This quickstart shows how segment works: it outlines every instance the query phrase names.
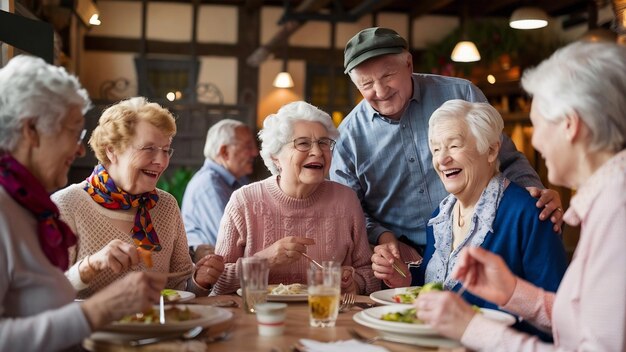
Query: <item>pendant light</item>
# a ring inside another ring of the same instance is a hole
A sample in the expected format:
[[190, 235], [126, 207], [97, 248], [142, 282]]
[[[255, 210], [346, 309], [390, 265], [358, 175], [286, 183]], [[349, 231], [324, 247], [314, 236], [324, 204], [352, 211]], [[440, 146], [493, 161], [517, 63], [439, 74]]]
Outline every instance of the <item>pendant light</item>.
[[475, 44], [472, 41], [464, 40], [457, 43], [453, 50], [451, 55], [451, 59], [456, 62], [475, 62], [480, 60], [481, 58], [480, 54]]
[[460, 18], [460, 23], [461, 39], [455, 46], [451, 54], [452, 61], [459, 62], [475, 62], [480, 60], [481, 58], [480, 54], [476, 46], [473, 42], [468, 39], [467, 32], [466, 24], [468, 16], [468, 7], [467, 2], [464, 2], [462, 6], [463, 6], [462, 14]]
[[512, 28], [525, 30], [530, 29], [536, 29], [546, 27], [548, 24], [548, 17], [547, 13], [543, 10], [537, 7], [520, 7], [512, 13], [509, 24]]
[[277, 74], [273, 82], [273, 86], [277, 88], [292, 88], [294, 85], [293, 79], [287, 70], [286, 65], [286, 59], [283, 64], [283, 68], [281, 72]]
[[285, 39], [285, 53], [282, 64], [282, 69], [280, 73], [278, 73], [273, 82], [273, 86], [277, 88], [293, 88], [294, 84], [293, 80], [287, 69], [288, 63], [288, 39]]

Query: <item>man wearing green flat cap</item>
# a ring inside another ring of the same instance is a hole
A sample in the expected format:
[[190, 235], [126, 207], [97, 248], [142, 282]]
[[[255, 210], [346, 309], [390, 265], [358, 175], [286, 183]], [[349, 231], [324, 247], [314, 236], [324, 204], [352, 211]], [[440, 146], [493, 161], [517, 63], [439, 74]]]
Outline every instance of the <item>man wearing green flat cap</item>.
[[[426, 225], [433, 211], [448, 194], [433, 167], [428, 144], [428, 121], [432, 113], [445, 102], [452, 99], [461, 99], [473, 102], [487, 102], [486, 98], [480, 90], [467, 80], [428, 74], [413, 73], [413, 62], [406, 40], [392, 29], [376, 27], [361, 30], [347, 43], [344, 53], [344, 69], [364, 98], [346, 117], [339, 128], [341, 133], [334, 150], [330, 178], [354, 189], [360, 199], [366, 217], [369, 242], [376, 246], [372, 260], [376, 277], [385, 281], [399, 274], [391, 267], [393, 262], [404, 263], [421, 259], [419, 254], [426, 242]], [[559, 232], [562, 215], [560, 198], [555, 191], [544, 189], [536, 173], [507, 136], [503, 134], [500, 155], [501, 170], [508, 179], [528, 188], [532, 195], [538, 198], [537, 206], [544, 209], [539, 216], [543, 219], [550, 218]]]

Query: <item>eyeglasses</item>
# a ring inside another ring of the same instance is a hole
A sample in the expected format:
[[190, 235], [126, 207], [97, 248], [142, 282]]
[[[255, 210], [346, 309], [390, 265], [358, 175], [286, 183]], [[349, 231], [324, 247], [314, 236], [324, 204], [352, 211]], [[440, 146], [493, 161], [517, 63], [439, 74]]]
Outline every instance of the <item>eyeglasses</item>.
[[141, 152], [149, 155], [152, 157], [156, 157], [158, 152], [160, 151], [166, 154], [169, 159], [172, 156], [174, 152], [174, 148], [167, 147], [147, 146], [137, 146], [136, 149]]
[[77, 141], [77, 145], [80, 145], [83, 141], [86, 135], [87, 131], [86, 129], [82, 129], [82, 130], [79, 136]]
[[299, 151], [304, 152], [309, 151], [312, 147], [314, 143], [317, 143], [320, 149], [324, 151], [332, 151], [336, 143], [335, 141], [329, 138], [321, 138], [317, 140], [313, 140], [307, 137], [301, 137], [293, 140], [293, 144], [295, 149]]

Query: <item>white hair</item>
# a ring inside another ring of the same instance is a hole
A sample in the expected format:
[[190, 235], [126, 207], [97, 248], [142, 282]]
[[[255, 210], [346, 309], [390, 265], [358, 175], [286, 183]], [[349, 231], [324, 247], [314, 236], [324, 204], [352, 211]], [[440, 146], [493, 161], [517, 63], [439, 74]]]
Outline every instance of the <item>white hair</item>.
[[14, 58], [4, 67], [0, 69], [0, 150], [11, 152], [16, 147], [21, 134], [20, 130], [25, 120], [33, 120], [38, 130], [45, 134], [53, 134], [61, 130], [61, 122], [72, 107], [79, 107], [83, 114], [91, 107], [91, 102], [86, 91], [80, 84], [75, 76], [71, 75], [63, 68], [47, 64], [43, 59], [25, 55], [21, 55]]
[[533, 98], [533, 106], [544, 119], [556, 123], [575, 112], [589, 129], [591, 134], [590, 150], [599, 150], [620, 151], [626, 147], [626, 47], [611, 43], [603, 43], [575, 42], [560, 49], [535, 68], [526, 70], [522, 78], [522, 86]]
[[240, 127], [248, 127], [243, 122], [231, 119], [223, 119], [210, 128], [207, 133], [204, 149], [204, 156], [215, 161], [219, 153], [221, 147], [225, 145], [230, 145], [236, 142], [235, 138], [236, 136], [236, 129]]
[[261, 147], [260, 154], [263, 159], [266, 166], [273, 175], [279, 174], [279, 170], [271, 159], [277, 155], [285, 144], [289, 143], [293, 136], [293, 126], [295, 122], [299, 121], [320, 122], [326, 129], [330, 138], [335, 139], [340, 135], [335, 127], [330, 116], [325, 112], [303, 101], [297, 101], [285, 105], [279, 109], [277, 113], [267, 116], [263, 124], [263, 129], [257, 134], [262, 142]]
[[[457, 120], [461, 120], [465, 122], [470, 132], [476, 139], [476, 147], [478, 152], [482, 155], [486, 154], [491, 146], [500, 141], [501, 135], [504, 127], [504, 123], [502, 117], [496, 109], [488, 103], [472, 102], [468, 102], [464, 100], [454, 99], [446, 102], [436, 110], [432, 114], [429, 121], [429, 140], [431, 140], [433, 128], [444, 121]], [[499, 170], [499, 162], [498, 158], [494, 164], [495, 171]]]

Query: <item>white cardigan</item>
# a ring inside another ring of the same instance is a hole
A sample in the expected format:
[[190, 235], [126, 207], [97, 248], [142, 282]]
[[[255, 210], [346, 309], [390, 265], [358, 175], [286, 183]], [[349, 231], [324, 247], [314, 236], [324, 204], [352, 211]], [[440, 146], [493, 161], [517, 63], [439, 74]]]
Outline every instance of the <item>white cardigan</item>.
[[78, 302], [73, 302], [76, 293], [60, 269], [51, 264], [39, 246], [36, 220], [32, 214], [12, 199], [0, 185], [0, 303], [0, 351], [56, 351], [77, 345], [92, 332]]

